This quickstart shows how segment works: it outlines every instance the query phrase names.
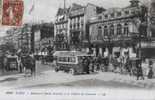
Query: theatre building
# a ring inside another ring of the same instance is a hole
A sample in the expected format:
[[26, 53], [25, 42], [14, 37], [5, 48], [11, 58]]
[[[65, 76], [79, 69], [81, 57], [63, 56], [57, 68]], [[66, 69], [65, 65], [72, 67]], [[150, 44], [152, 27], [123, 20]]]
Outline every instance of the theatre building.
[[94, 54], [99, 55], [108, 56], [106, 55], [111, 54], [114, 56], [118, 56], [122, 55], [129, 54], [130, 57], [136, 57], [136, 53], [137, 45], [132, 38], [133, 36], [138, 34], [138, 30], [137, 26], [139, 23], [139, 19], [136, 15], [139, 10], [139, 1], [137, 0], [131, 0], [130, 3], [130, 5], [124, 8], [111, 8], [101, 13], [96, 15], [96, 18], [92, 18], [89, 22], [90, 22], [89, 29], [89, 37], [93, 48]]

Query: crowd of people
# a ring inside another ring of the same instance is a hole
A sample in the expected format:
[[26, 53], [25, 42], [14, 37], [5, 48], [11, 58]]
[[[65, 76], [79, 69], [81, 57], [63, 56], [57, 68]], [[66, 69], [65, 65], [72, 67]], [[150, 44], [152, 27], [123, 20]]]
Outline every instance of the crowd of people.
[[132, 59], [128, 57], [124, 58], [118, 57], [120, 58], [116, 57], [105, 57], [100, 56], [96, 57], [87, 57], [83, 58], [83, 65], [85, 69], [88, 74], [91, 72], [99, 71], [106, 72], [111, 72], [123, 74], [127, 74], [131, 76], [136, 76], [137, 78], [137, 80], [141, 79], [145, 79], [143, 78], [146, 77], [150, 79], [153, 78], [154, 73], [153, 68], [153, 61], [151, 60], [147, 61], [147, 60], [142, 61], [141, 59], [136, 58]]
[[[36, 67], [35, 63], [35, 59], [33, 53], [29, 52], [25, 53], [19, 52], [21, 53], [13, 53], [7, 52], [9, 53], [4, 53], [3, 56], [0, 57], [1, 59], [0, 63], [1, 63], [0, 65], [2, 73], [2, 74], [6, 72], [15, 71], [15, 70], [21, 73], [25, 73], [25, 76], [30, 76], [35, 75]], [[13, 68], [10, 66], [14, 66]]]
[[[130, 56], [124, 57], [111, 57], [113, 56], [108, 57], [96, 56], [98, 57], [91, 56], [90, 57], [86, 57], [82, 58], [82, 63], [84, 67], [86, 73], [88, 74], [91, 72], [99, 71], [106, 72], [112, 72], [116, 73], [132, 75], [137, 77], [137, 80], [141, 79], [145, 79], [145, 77], [152, 79], [154, 75], [154, 71], [153, 62], [152, 60], [144, 59], [146, 60], [136, 59], [132, 59], [128, 57]], [[4, 73], [4, 72], [9, 70], [9, 64], [6, 58], [8, 58], [8, 56], [13, 56], [16, 58], [17, 58], [17, 67], [19, 72], [22, 73], [23, 73], [24, 71], [25, 75], [31, 74], [29, 75], [35, 75], [36, 69], [35, 58], [33, 54], [34, 53], [28, 52], [26, 53], [18, 53], [6, 54], [2, 56], [0, 60], [1, 64], [0, 64], [2, 72]]]

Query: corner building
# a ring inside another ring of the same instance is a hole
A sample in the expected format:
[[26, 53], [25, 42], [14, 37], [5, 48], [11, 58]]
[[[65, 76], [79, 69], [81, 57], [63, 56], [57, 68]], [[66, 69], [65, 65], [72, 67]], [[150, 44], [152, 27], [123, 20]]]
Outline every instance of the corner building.
[[97, 57], [98, 55], [107, 56], [108, 53], [112, 54], [114, 56], [118, 56], [122, 55], [129, 54], [129, 56], [134, 57], [136, 56], [136, 50], [135, 52], [136, 45], [132, 38], [133, 35], [138, 33], [138, 29], [137, 26], [139, 23], [139, 19], [136, 15], [139, 10], [139, 1], [137, 0], [131, 0], [130, 3], [131, 3], [128, 7], [122, 8], [111, 8], [101, 13], [96, 15], [96, 18], [92, 18], [90, 21], [89, 30], [90, 40], [94, 50], [94, 55], [95, 53]]
[[88, 23], [90, 18], [97, 15], [97, 9], [101, 8], [95, 5], [89, 3], [85, 6], [74, 3], [68, 8], [66, 9], [59, 8], [58, 11], [56, 18], [55, 27], [55, 37], [59, 34], [63, 34], [66, 40], [68, 45], [69, 45], [69, 49], [81, 49], [84, 45], [82, 44], [86, 43], [87, 45], [88, 41], [88, 37], [87, 39], [89, 32], [87, 27], [87, 23]]

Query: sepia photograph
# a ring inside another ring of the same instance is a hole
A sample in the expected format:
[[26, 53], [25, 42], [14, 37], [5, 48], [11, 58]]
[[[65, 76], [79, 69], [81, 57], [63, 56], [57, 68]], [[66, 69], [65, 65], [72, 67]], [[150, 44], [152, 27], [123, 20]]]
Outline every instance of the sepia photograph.
[[[151, 91], [155, 91], [155, 0], [0, 0], [0, 88], [6, 90], [13, 90], [24, 89], [28, 90], [33, 89], [71, 88], [82, 89], [109, 89]], [[11, 92], [7, 92], [8, 95]]]

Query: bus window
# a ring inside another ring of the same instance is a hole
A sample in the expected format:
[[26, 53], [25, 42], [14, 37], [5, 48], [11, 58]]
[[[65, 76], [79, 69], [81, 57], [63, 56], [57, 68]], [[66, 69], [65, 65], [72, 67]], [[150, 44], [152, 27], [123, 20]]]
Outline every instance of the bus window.
[[74, 57], [69, 57], [69, 62], [76, 62], [76, 58]]
[[68, 57], [64, 57], [64, 62], [68, 62]]
[[76, 58], [74, 57], [73, 56], [71, 61], [73, 62], [76, 62]]

